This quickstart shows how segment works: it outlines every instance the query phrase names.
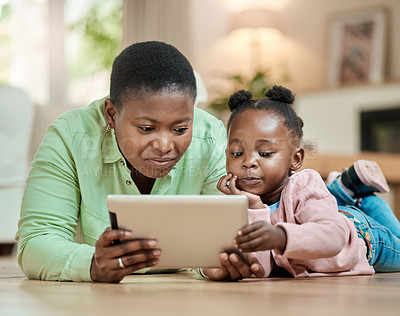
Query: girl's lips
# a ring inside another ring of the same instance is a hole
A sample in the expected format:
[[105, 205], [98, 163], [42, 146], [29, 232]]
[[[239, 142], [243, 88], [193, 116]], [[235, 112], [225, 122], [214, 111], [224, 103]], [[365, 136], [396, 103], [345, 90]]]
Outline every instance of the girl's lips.
[[253, 185], [258, 184], [261, 180], [261, 178], [245, 177], [247, 178], [240, 178], [240, 180], [239, 180], [242, 184], [249, 185]]

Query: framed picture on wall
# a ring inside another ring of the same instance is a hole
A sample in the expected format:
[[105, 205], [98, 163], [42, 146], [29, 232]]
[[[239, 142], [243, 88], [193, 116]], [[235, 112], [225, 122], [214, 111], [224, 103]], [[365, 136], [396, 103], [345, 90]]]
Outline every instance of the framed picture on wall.
[[371, 83], [378, 83], [384, 81], [387, 26], [387, 11], [382, 7], [374, 7], [372, 8], [362, 9], [333, 15], [329, 22], [328, 29], [328, 72], [327, 76], [328, 86], [332, 87]]

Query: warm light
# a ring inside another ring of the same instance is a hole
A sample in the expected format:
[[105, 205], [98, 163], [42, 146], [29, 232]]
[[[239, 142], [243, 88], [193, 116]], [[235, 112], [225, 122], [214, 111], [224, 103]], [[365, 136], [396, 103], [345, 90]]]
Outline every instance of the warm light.
[[283, 32], [282, 27], [281, 20], [279, 14], [275, 11], [270, 10], [268, 9], [258, 8], [256, 9], [249, 9], [234, 13], [232, 16], [231, 21], [229, 28], [229, 32], [239, 29], [248, 28], [255, 29], [253, 28], [271, 29]]

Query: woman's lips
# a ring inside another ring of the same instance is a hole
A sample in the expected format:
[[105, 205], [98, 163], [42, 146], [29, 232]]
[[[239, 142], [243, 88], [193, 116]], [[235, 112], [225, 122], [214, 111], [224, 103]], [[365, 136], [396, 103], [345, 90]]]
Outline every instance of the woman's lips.
[[157, 168], [160, 168], [165, 169], [169, 167], [174, 164], [175, 164], [175, 158], [164, 158], [160, 159], [154, 158], [148, 158], [147, 161], [152, 165]]
[[253, 185], [258, 184], [261, 180], [261, 178], [250, 177], [246, 177], [244, 178], [240, 178], [240, 180], [239, 180], [242, 184], [247, 185]]

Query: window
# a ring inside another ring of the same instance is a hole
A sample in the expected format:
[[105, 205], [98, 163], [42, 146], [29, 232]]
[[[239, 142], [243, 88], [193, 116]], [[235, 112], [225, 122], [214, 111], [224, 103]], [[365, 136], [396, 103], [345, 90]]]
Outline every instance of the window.
[[122, 35], [122, 0], [21, 0], [17, 1], [5, 0], [0, 0], [0, 84], [6, 84], [16, 86], [25, 90], [36, 105], [67, 106], [84, 106], [95, 99], [105, 96], [109, 89], [109, 76], [113, 60], [119, 52]]

